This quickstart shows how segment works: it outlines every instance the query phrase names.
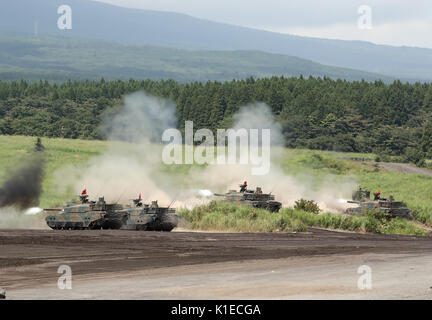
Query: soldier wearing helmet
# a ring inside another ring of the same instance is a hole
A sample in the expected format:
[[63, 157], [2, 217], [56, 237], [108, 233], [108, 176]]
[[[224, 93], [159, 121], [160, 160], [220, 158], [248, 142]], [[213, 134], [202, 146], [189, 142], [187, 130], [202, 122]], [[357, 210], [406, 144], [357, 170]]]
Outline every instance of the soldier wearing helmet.
[[247, 185], [247, 181], [244, 181], [244, 183], [240, 185], [240, 192], [244, 193], [246, 191]]

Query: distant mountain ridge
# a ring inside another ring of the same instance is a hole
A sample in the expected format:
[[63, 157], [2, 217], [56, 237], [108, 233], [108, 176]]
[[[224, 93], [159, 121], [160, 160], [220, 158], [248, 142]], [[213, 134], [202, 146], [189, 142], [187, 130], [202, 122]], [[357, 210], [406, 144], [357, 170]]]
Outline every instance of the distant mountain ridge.
[[[191, 50], [256, 50], [293, 56], [329, 65], [367, 71], [405, 79], [432, 80], [432, 49], [380, 45], [359, 41], [332, 40], [304, 37], [275, 33], [225, 24], [199, 19], [183, 14], [124, 8], [87, 0], [1, 0], [0, 5], [0, 34], [34, 34], [36, 30], [39, 35], [66, 36], [119, 42], [125, 44], [166, 46]], [[72, 7], [72, 30], [58, 30], [57, 25], [57, 7], [65, 4]]]
[[36, 81], [43, 79], [58, 81], [87, 79], [94, 80], [103, 77], [108, 80], [123, 79], [172, 79], [183, 82], [216, 80], [225, 81], [250, 77], [258, 78], [275, 76], [326, 76], [336, 79], [359, 80], [363, 79], [371, 81], [380, 79], [389, 83], [395, 79], [382, 75], [344, 68], [330, 67], [311, 61], [285, 55], [273, 54], [257, 51], [195, 51], [153, 46], [129, 46], [110, 42], [73, 38], [53, 37], [6, 36], [0, 36], [0, 79], [7, 80], [15, 80], [24, 79]]

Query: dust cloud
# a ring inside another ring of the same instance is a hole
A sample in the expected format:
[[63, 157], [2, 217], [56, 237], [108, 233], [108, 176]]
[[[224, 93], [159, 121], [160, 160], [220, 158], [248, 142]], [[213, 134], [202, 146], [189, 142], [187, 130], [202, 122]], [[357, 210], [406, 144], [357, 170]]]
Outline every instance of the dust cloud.
[[166, 165], [162, 163], [162, 151], [164, 146], [161, 142], [162, 133], [165, 129], [178, 127], [175, 104], [169, 101], [139, 92], [126, 96], [121, 110], [110, 118], [105, 119], [102, 129], [110, 141], [108, 150], [102, 154], [94, 157], [85, 166], [75, 167], [64, 167], [56, 173], [59, 188], [71, 187], [77, 194], [85, 187], [93, 199], [104, 196], [107, 201], [114, 202], [129, 203], [141, 193], [144, 201], [158, 200], [160, 205], [190, 208], [211, 201], [213, 192], [222, 193], [230, 189], [238, 189], [238, 185], [247, 180], [250, 188], [262, 187], [263, 192], [275, 194], [277, 200], [282, 202], [283, 206], [292, 206], [296, 200], [303, 198], [317, 201], [322, 209], [328, 211], [341, 211], [346, 207], [339, 199], [348, 198], [356, 185], [349, 176], [344, 180], [330, 176], [318, 182], [312, 177], [300, 174], [286, 175], [283, 164], [287, 156], [281, 126], [275, 120], [269, 107], [262, 103], [253, 104], [242, 107], [234, 117], [233, 129], [271, 129], [271, 163], [270, 172], [265, 175], [251, 175], [251, 165], [209, 164], [205, 166], [179, 165]]

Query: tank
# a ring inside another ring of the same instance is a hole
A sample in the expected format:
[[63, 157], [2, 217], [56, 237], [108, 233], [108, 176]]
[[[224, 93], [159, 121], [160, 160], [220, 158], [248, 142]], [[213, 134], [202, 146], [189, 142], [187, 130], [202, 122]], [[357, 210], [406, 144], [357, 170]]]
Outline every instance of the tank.
[[45, 219], [49, 227], [53, 229], [70, 229], [74, 230], [95, 229], [117, 229], [138, 230], [161, 231], [170, 231], [178, 225], [178, 217], [175, 213], [175, 209], [167, 207], [159, 207], [157, 201], [153, 201], [150, 205], [142, 204], [141, 196], [134, 201], [135, 206], [116, 204], [107, 204], [102, 196], [98, 201], [88, 201], [88, 196], [84, 190], [80, 197], [81, 203], [68, 203], [63, 209], [45, 209], [48, 213]]
[[230, 190], [224, 194], [213, 194], [218, 197], [221, 197], [223, 202], [239, 204], [240, 205], [246, 205], [251, 207], [264, 209], [268, 210], [272, 212], [278, 212], [282, 206], [281, 202], [275, 201], [275, 196], [270, 193], [270, 194], [263, 193], [261, 188], [259, 186], [254, 190], [247, 190], [247, 184], [246, 180], [243, 184], [239, 185], [240, 189], [239, 191], [234, 190]]
[[407, 206], [404, 202], [399, 201], [395, 201], [394, 196], [389, 196], [389, 198], [381, 198], [381, 192], [374, 193], [374, 199], [370, 199], [370, 191], [360, 189], [353, 194], [353, 200], [347, 202], [350, 203], [357, 204], [357, 206], [353, 208], [348, 208], [345, 213], [351, 215], [359, 214], [363, 214], [369, 210], [378, 210], [385, 213], [389, 214], [393, 218], [398, 217], [407, 219], [412, 220], [412, 212]]
[[122, 224], [121, 229], [153, 231], [170, 231], [175, 228], [178, 224], [179, 217], [175, 213], [175, 209], [168, 207], [161, 207], [158, 205], [158, 201], [152, 201], [151, 204], [142, 204], [141, 198], [134, 200], [135, 207], [128, 207], [117, 211], [117, 214], [121, 215], [122, 219]]

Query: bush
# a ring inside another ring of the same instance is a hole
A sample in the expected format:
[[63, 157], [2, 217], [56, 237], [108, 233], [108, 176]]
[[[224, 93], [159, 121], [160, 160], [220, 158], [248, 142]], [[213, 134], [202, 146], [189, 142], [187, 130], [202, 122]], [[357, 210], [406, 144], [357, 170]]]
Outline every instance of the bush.
[[388, 221], [392, 218], [391, 214], [388, 213], [381, 210], [367, 210], [365, 214], [366, 214], [366, 216], [376, 219], [383, 222]]
[[408, 162], [413, 163], [420, 167], [423, 166], [424, 166], [425, 162], [424, 157], [425, 159], [425, 153], [419, 149], [410, 147], [406, 149], [405, 154], [405, 161]]
[[295, 203], [294, 209], [317, 214], [320, 212], [320, 209], [317, 203], [316, 204], [313, 200], [309, 200], [301, 199], [299, 201], [298, 199]]
[[376, 162], [391, 162], [392, 160], [390, 156], [386, 154], [380, 153], [379, 155], [378, 153], [375, 159]]
[[426, 167], [426, 162], [424, 158], [422, 159], [419, 160], [419, 161], [415, 163], [417, 167], [423, 168]]

